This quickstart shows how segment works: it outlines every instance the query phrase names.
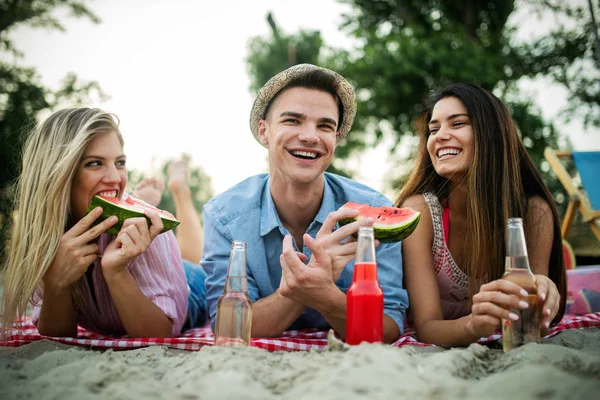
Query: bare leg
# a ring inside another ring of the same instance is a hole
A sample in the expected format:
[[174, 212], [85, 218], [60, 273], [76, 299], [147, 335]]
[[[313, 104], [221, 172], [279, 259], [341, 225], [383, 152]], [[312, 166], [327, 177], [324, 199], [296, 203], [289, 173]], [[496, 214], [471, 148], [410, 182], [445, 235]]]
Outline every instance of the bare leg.
[[173, 194], [175, 205], [176, 216], [180, 223], [176, 230], [176, 234], [182, 258], [195, 263], [199, 263], [202, 257], [203, 245], [203, 229], [198, 215], [193, 203], [187, 177], [188, 172], [186, 162], [182, 160], [170, 162], [168, 169], [168, 173], [169, 179], [167, 185]]
[[145, 178], [139, 183], [135, 186], [134, 191], [134, 195], [144, 201], [156, 207], [160, 202], [164, 188], [164, 181], [160, 178], [156, 178]]

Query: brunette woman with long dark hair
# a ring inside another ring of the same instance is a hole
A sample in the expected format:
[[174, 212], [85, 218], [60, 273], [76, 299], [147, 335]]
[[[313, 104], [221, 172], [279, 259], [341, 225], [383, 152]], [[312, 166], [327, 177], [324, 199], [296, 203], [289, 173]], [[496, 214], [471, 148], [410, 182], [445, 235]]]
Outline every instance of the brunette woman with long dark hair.
[[564, 312], [566, 296], [566, 281], [557, 208], [520, 138], [507, 107], [492, 93], [476, 85], [457, 83], [449, 86], [431, 97], [417, 123], [420, 139], [418, 162], [395, 205], [414, 208], [422, 213], [420, 224], [412, 235], [404, 241], [402, 246], [405, 283], [409, 294], [411, 318], [420, 341], [442, 345], [467, 345], [492, 334], [500, 325], [502, 318], [515, 319], [516, 315], [509, 308], [525, 308], [524, 291], [516, 284], [500, 279], [504, 271], [506, 221], [513, 216], [523, 219], [531, 269], [535, 276], [542, 309], [541, 329], [545, 332], [552, 321], [559, 322]]

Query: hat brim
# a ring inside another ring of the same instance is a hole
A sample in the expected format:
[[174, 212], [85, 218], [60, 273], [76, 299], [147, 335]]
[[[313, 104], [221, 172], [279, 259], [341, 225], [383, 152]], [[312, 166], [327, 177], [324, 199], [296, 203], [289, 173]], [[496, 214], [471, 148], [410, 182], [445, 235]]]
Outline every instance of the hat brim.
[[321, 70], [329, 74], [333, 75], [337, 83], [337, 94], [342, 104], [343, 110], [342, 122], [340, 121], [337, 133], [337, 142], [341, 140], [347, 135], [351, 128], [356, 114], [356, 97], [354, 89], [348, 81], [336, 72], [328, 69], [310, 64], [298, 64], [287, 69], [279, 73], [270, 79], [260, 90], [253, 104], [250, 117], [250, 129], [255, 139], [262, 145], [265, 146], [260, 140], [258, 134], [258, 129], [259, 121], [265, 118], [265, 114], [269, 105], [276, 95], [284, 89], [294, 80], [309, 72], [317, 70]]

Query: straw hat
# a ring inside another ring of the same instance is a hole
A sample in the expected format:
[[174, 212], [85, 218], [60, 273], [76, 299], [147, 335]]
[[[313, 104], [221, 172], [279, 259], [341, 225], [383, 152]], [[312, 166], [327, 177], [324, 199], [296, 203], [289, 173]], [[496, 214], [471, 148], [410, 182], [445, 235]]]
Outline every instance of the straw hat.
[[259, 139], [258, 134], [258, 125], [260, 120], [266, 118], [265, 113], [270, 103], [279, 92], [287, 87], [289, 83], [307, 73], [317, 70], [321, 70], [335, 77], [337, 84], [337, 93], [341, 101], [343, 109], [343, 117], [338, 127], [337, 138], [338, 142], [344, 138], [351, 128], [356, 112], [356, 96], [353, 87], [347, 80], [337, 73], [331, 70], [310, 64], [300, 64], [291, 67], [279, 73], [270, 79], [260, 90], [255, 100], [251, 111], [250, 120], [250, 127], [253, 135], [258, 142], [262, 144]]

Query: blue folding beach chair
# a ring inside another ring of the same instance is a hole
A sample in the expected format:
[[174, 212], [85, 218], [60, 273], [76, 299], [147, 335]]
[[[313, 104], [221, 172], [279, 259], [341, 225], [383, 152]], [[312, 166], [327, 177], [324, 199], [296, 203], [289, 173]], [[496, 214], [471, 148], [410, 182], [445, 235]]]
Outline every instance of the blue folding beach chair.
[[[600, 241], [600, 151], [586, 152], [575, 152], [558, 150], [546, 149], [544, 154], [546, 159], [567, 191], [570, 197], [569, 203], [562, 222], [561, 233], [564, 240], [567, 237], [577, 210], [581, 212], [583, 221], [588, 225], [598, 240]], [[573, 159], [581, 184], [581, 189], [575, 183], [577, 178], [570, 175], [561, 161], [561, 159]]]

